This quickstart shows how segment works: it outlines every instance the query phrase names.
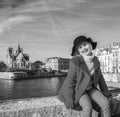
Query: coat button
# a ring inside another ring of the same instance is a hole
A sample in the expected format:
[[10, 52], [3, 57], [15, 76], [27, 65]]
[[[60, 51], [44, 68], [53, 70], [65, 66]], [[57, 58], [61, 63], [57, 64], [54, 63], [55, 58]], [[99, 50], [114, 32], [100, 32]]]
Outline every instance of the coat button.
[[78, 88], [76, 85], [75, 89], [77, 90]]

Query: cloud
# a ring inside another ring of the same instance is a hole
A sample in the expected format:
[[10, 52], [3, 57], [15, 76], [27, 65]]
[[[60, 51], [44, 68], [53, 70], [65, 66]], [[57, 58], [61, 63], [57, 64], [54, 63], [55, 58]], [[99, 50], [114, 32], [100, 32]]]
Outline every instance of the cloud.
[[25, 22], [29, 22], [34, 21], [33, 17], [27, 16], [17, 16], [15, 17], [11, 17], [8, 19], [2, 22], [1, 21], [0, 28], [0, 33], [3, 33], [5, 29], [9, 29], [14, 25], [19, 24]]
[[107, 8], [119, 8], [120, 6], [120, 1], [118, 0], [115, 1], [111, 0], [112, 1], [109, 0], [101, 4], [99, 4], [95, 6], [94, 7], [94, 8], [98, 8], [102, 9]]
[[11, 7], [11, 8], [14, 7], [12, 8], [17, 7], [23, 5], [28, 2], [26, 1], [28, 0], [0, 0], [0, 8]]
[[38, 1], [28, 3], [18, 8], [17, 13], [22, 13], [37, 12], [52, 11], [57, 11], [67, 9], [73, 8], [75, 4], [80, 4], [88, 2], [87, 0], [73, 0], [75, 1], [71, 0], [45, 0], [47, 1], [42, 0], [38, 0]]

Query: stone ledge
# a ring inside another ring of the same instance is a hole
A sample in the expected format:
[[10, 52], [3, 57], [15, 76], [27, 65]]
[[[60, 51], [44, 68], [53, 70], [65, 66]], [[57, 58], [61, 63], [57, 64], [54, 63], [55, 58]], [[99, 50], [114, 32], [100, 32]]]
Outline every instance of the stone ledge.
[[[1, 101], [0, 104], [0, 117], [82, 117], [82, 111], [78, 112], [80, 111], [70, 110], [66, 109], [66, 108], [63, 103], [58, 100], [56, 95], [55, 97], [54, 95], [54, 97], [37, 98], [18, 99], [12, 100], [8, 100], [4, 102]], [[93, 117], [97, 117], [97, 112], [93, 111]]]

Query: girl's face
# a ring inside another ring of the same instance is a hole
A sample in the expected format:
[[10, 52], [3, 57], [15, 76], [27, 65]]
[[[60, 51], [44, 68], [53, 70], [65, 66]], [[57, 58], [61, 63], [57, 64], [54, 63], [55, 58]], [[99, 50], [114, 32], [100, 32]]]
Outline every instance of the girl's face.
[[89, 55], [90, 54], [92, 50], [92, 46], [91, 43], [87, 42], [82, 42], [78, 47], [78, 52], [82, 55]]

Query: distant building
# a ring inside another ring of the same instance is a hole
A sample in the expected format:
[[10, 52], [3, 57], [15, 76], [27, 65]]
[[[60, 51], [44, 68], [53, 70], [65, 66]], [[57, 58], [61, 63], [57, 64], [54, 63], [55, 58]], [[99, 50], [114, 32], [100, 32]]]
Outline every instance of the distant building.
[[24, 54], [23, 51], [23, 50], [20, 46], [19, 44], [18, 47], [16, 51], [13, 51], [15, 50], [11, 47], [8, 48], [7, 55], [7, 66], [8, 68], [19, 69], [29, 69], [30, 68], [29, 61], [29, 55], [28, 54]]
[[50, 57], [52, 58], [47, 58], [45, 64], [45, 68], [49, 70], [53, 70], [62, 71], [67, 71], [69, 67], [69, 60], [71, 59], [66, 58], [54, 57]]
[[109, 73], [107, 72], [112, 73], [113, 73], [113, 57], [112, 53], [110, 49], [106, 48], [107, 49], [102, 49], [101, 52], [102, 53], [98, 55], [98, 57], [100, 61], [101, 67], [101, 71], [105, 73]]
[[97, 55], [100, 61], [101, 67], [102, 72], [107, 73], [120, 73], [120, 43], [114, 42], [112, 44], [111, 43], [109, 48], [103, 48], [97, 49], [96, 53], [96, 57]]

